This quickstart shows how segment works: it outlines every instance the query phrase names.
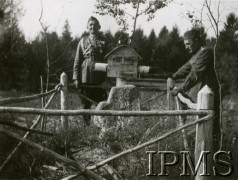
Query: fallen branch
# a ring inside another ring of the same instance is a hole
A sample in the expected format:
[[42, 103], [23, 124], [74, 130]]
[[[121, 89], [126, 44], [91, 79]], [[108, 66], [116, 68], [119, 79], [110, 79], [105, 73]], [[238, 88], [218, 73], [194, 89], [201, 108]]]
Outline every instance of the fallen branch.
[[196, 125], [198, 123], [202, 123], [209, 120], [213, 117], [213, 113], [211, 113], [206, 116], [202, 118], [190, 123], [183, 126], [181, 126], [175, 129], [168, 132], [161, 136], [150, 141], [137, 146], [133, 148], [132, 148], [120, 153], [113, 156], [92, 166], [91, 166], [87, 168], [91, 170], [96, 169], [118, 158], [134, 152], [139, 150], [145, 147], [153, 144], [156, 143], [161, 140], [166, 138], [171, 135], [185, 128], [187, 128], [191, 126]]
[[60, 84], [58, 84], [55, 88], [48, 92], [34, 95], [30, 96], [20, 97], [15, 98], [11, 98], [1, 99], [0, 101], [0, 105], [5, 105], [11, 103], [17, 103], [21, 102], [28, 101], [44, 97], [49, 95], [57, 91], [57, 90], [60, 86]]
[[98, 175], [91, 171], [82, 167], [78, 162], [72, 160], [52, 151], [49, 149], [31, 141], [21, 137], [18, 135], [14, 133], [8, 131], [1, 127], [0, 128], [0, 132], [5, 134], [6, 135], [10, 137], [18, 140], [38, 150], [39, 151], [44, 153], [60, 161], [65, 163], [67, 165], [74, 167], [78, 170], [80, 171], [80, 173], [86, 177], [88, 177], [92, 178], [96, 180], [102, 180], [102, 178]]
[[21, 130], [26, 131], [37, 134], [45, 135], [49, 136], [53, 136], [55, 134], [53, 133], [40, 131], [40, 130], [31, 129], [21, 126], [19, 126], [19, 125], [9, 121], [2, 121], [1, 119], [0, 124], [1, 124], [15, 128]]
[[109, 173], [107, 174], [110, 174], [112, 179], [114, 180], [118, 180], [122, 179], [122, 178], [116, 170], [112, 167], [108, 165], [106, 165], [102, 168], [105, 168], [103, 169]]
[[52, 166], [47, 165], [43, 165], [42, 167], [52, 171], [56, 171], [60, 169], [59, 168]]
[[76, 173], [78, 174], [71, 175], [61, 179], [62, 180], [69, 180], [77, 177], [81, 174]]
[[[115, 180], [117, 180], [122, 179], [122, 178], [116, 170], [112, 167], [108, 165], [106, 165], [102, 168], [106, 171], [107, 171], [107, 173], [111, 175], [110, 178], [110, 179]], [[77, 174], [71, 175], [68, 176], [61, 179], [62, 180], [69, 180], [74, 179], [79, 176], [80, 176], [80, 175], [79, 171]]]

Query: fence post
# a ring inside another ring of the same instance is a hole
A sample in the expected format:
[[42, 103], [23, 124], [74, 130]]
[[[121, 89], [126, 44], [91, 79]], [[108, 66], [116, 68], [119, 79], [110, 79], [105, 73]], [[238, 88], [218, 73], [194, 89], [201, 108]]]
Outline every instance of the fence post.
[[[207, 162], [206, 167], [207, 165], [207, 173], [204, 171], [204, 167], [202, 163], [200, 165], [196, 175], [195, 180], [206, 180], [211, 179], [212, 173], [213, 175], [212, 168], [212, 154], [213, 154], [212, 150], [213, 130], [213, 119], [211, 119], [206, 122], [196, 124], [196, 128], [195, 155], [195, 164], [197, 164], [200, 156], [201, 156], [203, 152], [208, 151], [209, 151], [209, 154], [204, 154], [205, 158], [207, 157]], [[214, 108], [214, 94], [210, 88], [206, 85], [199, 91], [197, 99], [197, 110], [213, 110]], [[202, 174], [206, 174], [208, 175], [202, 176], [200, 175]]]
[[[41, 130], [44, 131], [45, 129], [45, 122], [46, 124], [45, 119], [46, 121], [46, 116], [42, 115], [41, 120]], [[41, 84], [41, 93], [45, 92], [44, 91], [43, 82], [43, 76], [40, 76]], [[43, 97], [41, 98], [42, 104], [42, 110], [45, 106], [45, 97]]]
[[[63, 72], [60, 77], [60, 83], [62, 84], [61, 95], [61, 110], [67, 110], [68, 108], [68, 96], [67, 98], [68, 92], [68, 81], [67, 74], [64, 72]], [[61, 127], [65, 130], [69, 129], [68, 128], [68, 121], [67, 116], [61, 116]]]
[[175, 83], [173, 79], [169, 78], [167, 80], [167, 110], [172, 110], [172, 103], [174, 99], [171, 93], [171, 91], [170, 87], [173, 88], [174, 88]]

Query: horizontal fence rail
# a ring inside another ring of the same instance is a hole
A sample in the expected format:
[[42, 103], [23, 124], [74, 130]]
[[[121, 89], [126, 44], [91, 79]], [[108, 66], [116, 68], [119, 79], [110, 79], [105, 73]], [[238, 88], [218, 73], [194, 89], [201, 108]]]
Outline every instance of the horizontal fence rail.
[[167, 116], [188, 115], [195, 115], [204, 116], [209, 114], [213, 112], [212, 110], [180, 110], [170, 111], [166, 110], [162, 111], [155, 110], [151, 111], [126, 111], [106, 110], [89, 110], [85, 109], [79, 110], [61, 110], [47, 109], [31, 108], [11, 107], [0, 107], [0, 113], [15, 113], [34, 114], [55, 115], [61, 116], [64, 115], [70, 116], [85, 115], [89, 115], [110, 116]]
[[[143, 78], [139, 79], [133, 79], [127, 80], [127, 83], [130, 84], [137, 86], [139, 88], [150, 89], [150, 88], [153, 89], [158, 90], [156, 89], [166, 90], [165, 85], [166, 87], [166, 79], [159, 78], [161, 79], [155, 78]], [[91, 89], [98, 88], [109, 89], [117, 84], [115, 80], [111, 80], [110, 87], [109, 87], [102, 85], [90, 85], [82, 84], [78, 87], [81, 89], [88, 88], [93, 88]], [[50, 88], [51, 87], [53, 87], [57, 84], [55, 83], [49, 83]], [[71, 87], [76, 86], [72, 83], [68, 83], [68, 86]], [[181, 78], [179, 81], [178, 79], [178, 83], [180, 83], [182, 82]]]
[[18, 97], [10, 98], [0, 99], [0, 105], [4, 105], [12, 103], [17, 103], [21, 102], [28, 101], [41, 98], [49, 95], [53, 93], [58, 91], [58, 89], [62, 86], [59, 84], [57, 85], [56, 85], [55, 89], [53, 89], [50, 91], [40, 94], [32, 95], [33, 96]]

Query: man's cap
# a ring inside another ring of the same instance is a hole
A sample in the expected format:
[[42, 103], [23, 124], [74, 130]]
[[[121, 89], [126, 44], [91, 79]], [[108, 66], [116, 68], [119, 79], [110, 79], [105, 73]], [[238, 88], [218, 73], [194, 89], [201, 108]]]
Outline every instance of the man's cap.
[[98, 24], [99, 28], [101, 27], [99, 22], [98, 19], [93, 16], [91, 16], [88, 20], [88, 24], [90, 21], [94, 21]]
[[191, 39], [194, 40], [200, 40], [201, 39], [200, 32], [199, 30], [191, 29], [193, 30], [188, 30], [190, 31], [185, 32], [184, 37], [185, 40]]

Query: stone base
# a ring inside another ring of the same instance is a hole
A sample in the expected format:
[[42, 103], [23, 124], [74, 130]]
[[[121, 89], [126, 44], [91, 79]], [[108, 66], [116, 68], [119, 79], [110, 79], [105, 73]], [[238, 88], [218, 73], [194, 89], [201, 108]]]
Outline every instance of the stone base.
[[[111, 90], [108, 97], [107, 101], [101, 102], [100, 102], [96, 108], [96, 110], [126, 110], [124, 111], [140, 110], [139, 92], [137, 88], [133, 85], [123, 85], [125, 86], [113, 87]], [[135, 117], [111, 116], [95, 116], [94, 119], [94, 124], [99, 127], [101, 128], [101, 132], [100, 137], [102, 137], [107, 133], [111, 134], [118, 130], [118, 129], [123, 128], [133, 123]]]

